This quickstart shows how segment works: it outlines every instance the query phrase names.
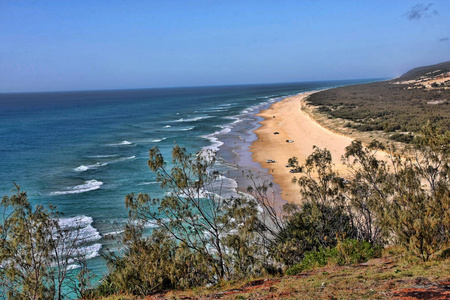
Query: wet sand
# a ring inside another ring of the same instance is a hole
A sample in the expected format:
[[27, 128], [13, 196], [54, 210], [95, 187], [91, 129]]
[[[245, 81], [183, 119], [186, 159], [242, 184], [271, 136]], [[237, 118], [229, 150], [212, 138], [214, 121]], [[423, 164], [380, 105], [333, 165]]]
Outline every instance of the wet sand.
[[[296, 174], [290, 173], [290, 168], [286, 167], [289, 158], [296, 156], [301, 165], [303, 164], [307, 156], [312, 153], [314, 145], [320, 148], [326, 148], [331, 152], [336, 169], [342, 174], [346, 172], [346, 168], [341, 163], [341, 157], [345, 152], [345, 147], [351, 144], [352, 139], [348, 137], [335, 133], [321, 126], [317, 123], [306, 113], [301, 110], [304, 101], [312, 92], [301, 94], [287, 98], [279, 102], [272, 104], [269, 108], [258, 113], [257, 116], [261, 116], [265, 119], [260, 123], [262, 126], [255, 130], [257, 138], [252, 144], [250, 148], [253, 160], [261, 164], [262, 168], [267, 169], [270, 174], [274, 176], [274, 182], [278, 184], [282, 190], [281, 195], [284, 200], [291, 203], [301, 203], [301, 197], [298, 186], [291, 181]], [[267, 163], [267, 160], [274, 160], [276, 163]], [[292, 139], [292, 143], [285, 142]], [[280, 134], [273, 134], [277, 132]]]

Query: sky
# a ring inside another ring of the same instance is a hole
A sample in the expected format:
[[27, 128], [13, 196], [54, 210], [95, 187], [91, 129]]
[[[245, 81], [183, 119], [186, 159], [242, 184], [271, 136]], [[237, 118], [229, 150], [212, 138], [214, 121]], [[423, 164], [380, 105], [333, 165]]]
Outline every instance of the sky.
[[0, 0], [0, 93], [16, 92], [120, 89], [265, 83], [396, 77], [412, 68], [450, 60], [450, 0], [419, 2], [408, 0], [356, 0], [352, 1], [320, 0], [216, 0], [87, 0]]

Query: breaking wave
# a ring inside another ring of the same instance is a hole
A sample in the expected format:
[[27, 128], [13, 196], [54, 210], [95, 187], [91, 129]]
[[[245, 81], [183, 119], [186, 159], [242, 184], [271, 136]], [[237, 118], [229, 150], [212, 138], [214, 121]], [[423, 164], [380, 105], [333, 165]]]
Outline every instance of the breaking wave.
[[137, 145], [133, 143], [125, 140], [119, 143], [117, 143], [109, 144], [109, 146], [117, 147], [118, 146], [133, 146]]
[[105, 166], [108, 164], [106, 163], [101, 163], [97, 162], [97, 163], [90, 165], [81, 165], [78, 167], [74, 169], [74, 171], [79, 172], [88, 171], [86, 170], [96, 169], [100, 167]]
[[186, 118], [181, 118], [177, 120], [173, 121], [174, 122], [194, 122], [204, 119], [212, 118], [212, 116], [201, 116], [197, 117], [191, 118], [184, 119]]
[[103, 182], [95, 180], [89, 180], [84, 182], [83, 184], [72, 187], [67, 188], [66, 190], [62, 191], [51, 192], [50, 195], [60, 195], [73, 194], [77, 194], [91, 191], [99, 189], [103, 184]]

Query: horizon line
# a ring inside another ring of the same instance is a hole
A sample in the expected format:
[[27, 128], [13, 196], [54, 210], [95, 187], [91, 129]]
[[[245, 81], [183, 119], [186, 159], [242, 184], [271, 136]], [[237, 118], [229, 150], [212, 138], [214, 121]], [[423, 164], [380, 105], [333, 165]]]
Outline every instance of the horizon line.
[[52, 93], [62, 93], [85, 92], [94, 92], [117, 91], [147, 90], [165, 89], [190, 88], [200, 88], [221, 87], [238, 86], [265, 85], [288, 84], [304, 83], [317, 82], [340, 81], [367, 80], [372, 80], [381, 81], [394, 79], [390, 77], [375, 77], [373, 78], [361, 78], [339, 79], [315, 80], [302, 81], [282, 82], [274, 82], [256, 83], [234, 84], [221, 84], [203, 85], [181, 86], [150, 87], [130, 88], [106, 89], [66, 90], [58, 90], [36, 91], [10, 92], [0, 92], [0, 95], [25, 94]]

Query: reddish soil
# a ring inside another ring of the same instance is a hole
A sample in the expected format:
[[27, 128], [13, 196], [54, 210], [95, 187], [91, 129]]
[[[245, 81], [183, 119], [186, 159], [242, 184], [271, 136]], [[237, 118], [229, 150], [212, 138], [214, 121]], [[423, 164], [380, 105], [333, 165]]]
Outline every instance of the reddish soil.
[[392, 298], [395, 299], [407, 300], [424, 299], [450, 299], [450, 278], [443, 281], [435, 282], [431, 282], [424, 278], [417, 278], [416, 281], [417, 285], [412, 287], [392, 292]]

